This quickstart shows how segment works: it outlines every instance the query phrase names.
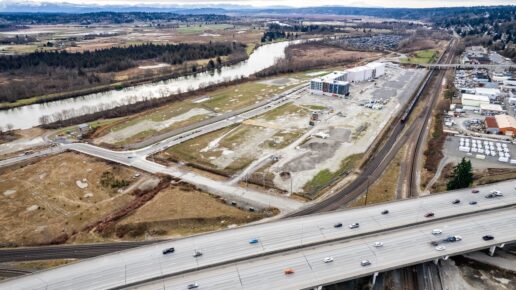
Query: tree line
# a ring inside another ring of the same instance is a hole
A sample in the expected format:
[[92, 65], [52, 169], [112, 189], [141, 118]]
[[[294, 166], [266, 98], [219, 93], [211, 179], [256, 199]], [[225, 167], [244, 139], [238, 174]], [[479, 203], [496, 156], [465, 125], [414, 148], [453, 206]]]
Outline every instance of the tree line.
[[54, 24], [60, 24], [79, 23], [85, 25], [96, 23], [111, 23], [115, 24], [154, 21], [158, 21], [201, 22], [227, 21], [231, 18], [229, 16], [218, 14], [182, 14], [163, 12], [95, 12], [91, 13], [0, 13], [0, 23], [16, 24], [21, 25]]
[[125, 47], [114, 47], [106, 49], [73, 53], [65, 51], [38, 51], [29, 54], [16, 56], [12, 55], [0, 57], [0, 70], [4, 71], [35, 67], [40, 65], [44, 65], [50, 67], [61, 67], [80, 70], [82, 69], [97, 68], [104, 72], [114, 72], [126, 69], [135, 65], [134, 61], [153, 59], [174, 65], [181, 64], [186, 61], [192, 60], [212, 58], [231, 54], [233, 50], [236, 46], [242, 44], [231, 43], [189, 44], [184, 43], [178, 44], [167, 44], [163, 45], [148, 43], [140, 45], [132, 45]]

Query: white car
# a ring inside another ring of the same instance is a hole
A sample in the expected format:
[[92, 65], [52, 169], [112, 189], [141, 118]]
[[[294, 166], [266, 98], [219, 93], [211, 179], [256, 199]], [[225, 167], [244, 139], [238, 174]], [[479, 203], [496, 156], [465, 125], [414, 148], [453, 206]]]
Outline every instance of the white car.
[[383, 243], [381, 242], [375, 242], [373, 246], [376, 247], [382, 247], [383, 245]]
[[333, 257], [327, 257], [323, 259], [324, 264], [325, 263], [329, 263], [334, 261]]
[[438, 235], [442, 234], [442, 230], [440, 229], [433, 229], [432, 232], [433, 235]]
[[440, 251], [442, 251], [446, 249], [446, 247], [441, 245], [436, 247], [435, 246], [435, 250]]

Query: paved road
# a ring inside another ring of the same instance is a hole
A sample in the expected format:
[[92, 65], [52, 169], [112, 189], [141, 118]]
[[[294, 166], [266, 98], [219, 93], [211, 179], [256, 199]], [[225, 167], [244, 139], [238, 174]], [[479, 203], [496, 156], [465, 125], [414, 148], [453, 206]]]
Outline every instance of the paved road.
[[[516, 212], [515, 208], [493, 211], [479, 215], [460, 217], [392, 232], [381, 236], [369, 236], [344, 242], [331, 243], [315, 248], [309, 248], [282, 253], [262, 259], [255, 259], [241, 263], [236, 263], [159, 280], [129, 289], [185, 289], [188, 284], [197, 282], [201, 289], [306, 289], [352, 279], [401, 267], [481, 249], [486, 249], [493, 245], [516, 241], [516, 232], [514, 228], [516, 221]], [[439, 239], [447, 235], [460, 235], [463, 240], [455, 243], [442, 243], [447, 249], [438, 251], [428, 242]], [[443, 229], [443, 235], [436, 237], [431, 233], [434, 228]], [[485, 242], [482, 238], [487, 233], [495, 236], [494, 240]], [[295, 273], [286, 276], [282, 271], [290, 267]], [[361, 260], [371, 261], [371, 266], [361, 267]], [[323, 258], [333, 256], [334, 262], [324, 263]], [[384, 246], [377, 248], [372, 245], [380, 239]]]
[[155, 174], [160, 173], [179, 178], [186, 182], [194, 185], [202, 190], [227, 199], [236, 201], [237, 203], [244, 204], [258, 208], [265, 208], [272, 207], [280, 209], [283, 212], [290, 212], [299, 208], [303, 205], [301, 202], [282, 196], [264, 193], [247, 188], [242, 188], [237, 185], [229, 184], [224, 182], [211, 179], [193, 172], [184, 171], [176, 167], [168, 167], [145, 159], [145, 156], [137, 155], [132, 152], [126, 153], [114, 151], [88, 144], [78, 143], [66, 145], [68, 149], [77, 151], [86, 154], [128, 166], [132, 166], [141, 170]]
[[64, 152], [66, 149], [60, 146], [56, 146], [58, 147], [52, 147], [39, 151], [30, 154], [17, 156], [15, 157], [3, 160], [0, 160], [0, 168], [9, 166], [29, 160], [34, 158], [47, 156], [48, 155], [52, 155]]
[[498, 68], [511, 69], [516, 68], [516, 64], [461, 64], [419, 64], [418, 66], [430, 68], [447, 69], [493, 69]]
[[[480, 194], [474, 194], [467, 190], [453, 192], [355, 209], [282, 220], [200, 235], [174, 241], [169, 241], [89, 259], [59, 268], [33, 274], [0, 284], [0, 289], [45, 289], [104, 289], [175, 273], [187, 272], [240, 260], [246, 260], [253, 256], [269, 255], [298, 247], [322, 244], [337, 240], [345, 242], [363, 235], [375, 234], [383, 235], [397, 228], [401, 228], [431, 221], [423, 215], [431, 211], [435, 213], [434, 221], [468, 213], [478, 213], [488, 210], [516, 205], [516, 182], [505, 182], [496, 185], [496, 189], [505, 191], [505, 197], [497, 199], [487, 199], [483, 197], [493, 186], [482, 188]], [[165, 256], [161, 254], [161, 250], [171, 246], [176, 248], [175, 254]], [[348, 230], [347, 225], [355, 222], [360, 223], [360, 229]], [[191, 257], [196, 249], [205, 254], [198, 258]], [[462, 199], [462, 204], [452, 205], [451, 200]], [[256, 244], [249, 244], [248, 241], [254, 237], [260, 241]], [[343, 222], [343, 228], [334, 228], [335, 222]], [[469, 200], [478, 200], [478, 205], [468, 205]], [[383, 209], [389, 209], [390, 213], [386, 215], [380, 214]]]

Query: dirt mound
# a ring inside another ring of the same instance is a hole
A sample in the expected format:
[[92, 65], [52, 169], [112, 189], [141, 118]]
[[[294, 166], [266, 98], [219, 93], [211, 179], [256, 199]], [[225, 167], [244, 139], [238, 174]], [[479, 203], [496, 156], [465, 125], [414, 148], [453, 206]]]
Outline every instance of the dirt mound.
[[297, 172], [309, 170], [316, 168], [316, 165], [332, 157], [340, 145], [340, 143], [332, 140], [311, 140], [300, 147], [306, 150], [310, 150], [298, 157], [285, 164], [281, 169], [282, 171], [293, 172]]

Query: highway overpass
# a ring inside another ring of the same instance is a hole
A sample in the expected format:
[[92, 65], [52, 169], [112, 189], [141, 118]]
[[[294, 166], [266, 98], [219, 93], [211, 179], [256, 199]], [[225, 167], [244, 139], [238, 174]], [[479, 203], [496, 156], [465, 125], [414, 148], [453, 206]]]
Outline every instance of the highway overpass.
[[[510, 226], [513, 230], [516, 220], [510, 218], [516, 204], [516, 182], [510, 181], [480, 188], [480, 193], [473, 194], [469, 189], [355, 209], [334, 212], [252, 225], [160, 243], [93, 258], [51, 270], [39, 272], [1, 283], [0, 289], [110, 289], [170, 276], [166, 283], [183, 283], [182, 277], [197, 280], [208, 279], [216, 271], [228, 271], [228, 267], [236, 267], [231, 263], [250, 263], [251, 267], [272, 261], [284, 253], [292, 260], [306, 251], [321, 249], [333, 250], [334, 247], [356, 243], [369, 246], [371, 239], [385, 241], [385, 250], [392, 249], [386, 242], [395, 234], [395, 238], [407, 237], [407, 241], [425, 239], [426, 252], [433, 236], [429, 235], [427, 227], [442, 227], [445, 233], [466, 235], [467, 232], [447, 230], [462, 223], [467, 224], [477, 235], [486, 232], [486, 224], [470, 222], [478, 217], [491, 217], [499, 211], [506, 213], [508, 217], [500, 226], [500, 231], [494, 228], [490, 233], [498, 237], [495, 242], [478, 244], [466, 242], [461, 245], [476, 246], [487, 247], [491, 244], [505, 242], [504, 227]], [[428, 258], [416, 256], [415, 260], [403, 253], [413, 253], [411, 247], [415, 245], [400, 239], [397, 250], [385, 251], [386, 255], [395, 252], [403, 257], [403, 263], [415, 263]], [[499, 198], [488, 199], [484, 197], [492, 189], [501, 190], [505, 195]], [[350, 273], [340, 272], [341, 279], [367, 274], [350, 269]], [[370, 259], [374, 264], [369, 269], [379, 271], [376, 264], [383, 259], [376, 251], [376, 256]], [[173, 246], [177, 251], [170, 255], [162, 255], [162, 249]], [[349, 229], [348, 224], [358, 222], [361, 226], [356, 229]], [[278, 269], [281, 275], [283, 265], [271, 264], [271, 269]], [[204, 255], [196, 258], [192, 257], [195, 251], [201, 251]], [[423, 216], [432, 211], [436, 216], [430, 219]], [[259, 243], [250, 244], [249, 240], [257, 238]], [[340, 228], [333, 227], [338, 222], [344, 225]], [[451, 204], [456, 199], [460, 200], [460, 204]], [[349, 260], [360, 259], [358, 254]], [[380, 213], [386, 209], [390, 210], [388, 214]], [[423, 236], [411, 236], [418, 232]], [[468, 203], [477, 200], [477, 205]], [[356, 268], [361, 269], [359, 265], [352, 264]], [[319, 284], [325, 281], [314, 280]], [[288, 267], [299, 267], [294, 264]], [[198, 272], [204, 269], [209, 272]], [[340, 252], [334, 255], [340, 257]]]
[[[341, 242], [330, 243], [317, 247], [310, 247], [282, 253], [264, 258], [258, 258], [239, 263], [232, 263], [227, 265], [156, 280], [151, 283], [130, 287], [124, 287], [123, 289], [161, 290], [170, 289], [186, 289], [188, 284], [197, 283], [200, 289], [232, 290], [237, 289], [312, 289], [322, 285], [328, 285], [403, 267], [440, 259], [446, 259], [450, 256], [503, 245], [507, 243], [516, 242], [516, 207], [472, 216], [460, 217], [387, 233], [383, 235], [374, 235]], [[441, 239], [448, 234], [462, 236], [463, 241], [442, 243], [446, 249], [439, 251], [428, 242]], [[492, 233], [495, 239], [491, 241], [484, 241], [481, 236]], [[443, 234], [439, 236], [432, 235], [432, 230], [436, 228], [443, 229]], [[333, 262], [326, 263], [322, 261], [327, 257], [333, 257]], [[368, 260], [372, 265], [361, 266], [362, 260]], [[293, 274], [285, 275], [284, 269], [292, 269]], [[378, 248], [373, 245], [380, 240], [384, 245]]]

